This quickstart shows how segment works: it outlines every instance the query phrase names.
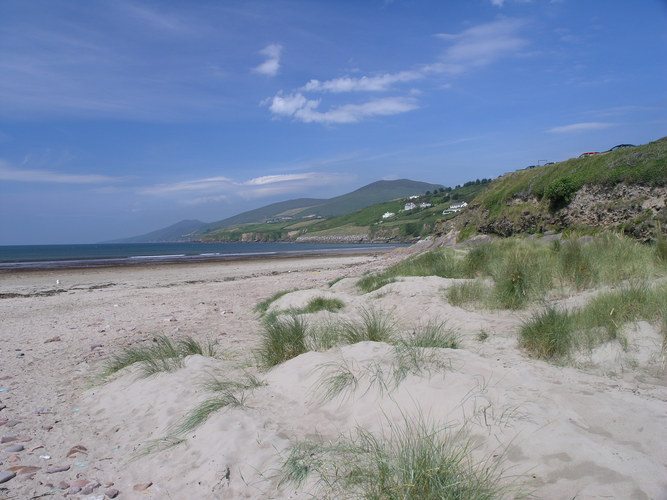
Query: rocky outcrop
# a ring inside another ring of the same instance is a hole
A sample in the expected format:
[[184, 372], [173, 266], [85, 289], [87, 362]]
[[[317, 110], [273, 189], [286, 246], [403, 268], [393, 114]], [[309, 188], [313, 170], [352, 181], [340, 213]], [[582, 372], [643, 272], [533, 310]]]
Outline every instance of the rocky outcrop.
[[588, 227], [617, 229], [639, 240], [648, 241], [654, 237], [657, 226], [661, 224], [663, 232], [667, 229], [667, 186], [624, 185], [612, 186], [586, 185], [577, 192], [567, 207], [554, 212], [548, 210], [545, 202], [524, 194], [513, 198], [507, 202], [506, 208], [498, 216], [490, 217], [489, 211], [480, 206], [471, 207], [453, 220], [440, 222], [436, 227], [436, 234], [445, 234], [455, 229], [464, 230], [466, 226], [476, 227], [478, 232], [506, 237], [515, 234], [541, 232], [551, 229], [559, 230], [571, 227]]

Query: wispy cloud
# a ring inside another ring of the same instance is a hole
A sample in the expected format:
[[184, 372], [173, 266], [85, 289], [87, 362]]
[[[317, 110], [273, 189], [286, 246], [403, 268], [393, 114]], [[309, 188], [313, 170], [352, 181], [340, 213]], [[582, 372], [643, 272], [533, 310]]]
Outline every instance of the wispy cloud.
[[122, 181], [122, 178], [108, 176], [95, 174], [72, 174], [40, 169], [27, 169], [14, 167], [0, 159], [0, 180], [17, 182], [32, 183], [77, 184], [95, 184], [114, 183]]
[[454, 43], [446, 49], [440, 61], [428, 66], [426, 70], [438, 73], [449, 73], [456, 74], [493, 63], [500, 59], [517, 53], [527, 45], [528, 41], [519, 35], [519, 30], [524, 25], [523, 21], [515, 19], [501, 19], [497, 21], [472, 27], [458, 34], [446, 34], [442, 33], [435, 36]]
[[291, 193], [300, 192], [312, 187], [323, 186], [345, 182], [349, 181], [349, 175], [326, 172], [305, 172], [294, 174], [279, 174], [262, 176], [244, 180], [235, 180], [225, 177], [213, 177], [189, 180], [170, 184], [160, 184], [144, 188], [139, 191], [140, 194], [177, 197], [186, 196], [181, 202], [189, 205], [215, 202], [232, 199], [236, 197], [251, 199]]
[[615, 126], [615, 123], [601, 122], [582, 122], [563, 126], [558, 126], [547, 130], [547, 132], [554, 133], [572, 133], [596, 130], [603, 129]]
[[255, 72], [269, 76], [274, 76], [277, 74], [280, 67], [280, 59], [283, 47], [279, 44], [270, 44], [260, 51], [260, 54], [264, 55], [267, 59], [260, 65], [254, 68]]
[[[441, 75], [453, 76], [496, 62], [502, 58], [518, 54], [529, 42], [520, 36], [519, 32], [524, 23], [520, 20], [504, 18], [496, 21], [475, 26], [454, 34], [439, 33], [435, 37], [447, 41], [448, 45], [438, 60], [413, 69], [384, 74], [355, 77], [346, 76], [325, 80], [311, 79], [303, 86], [292, 92], [279, 91], [274, 97], [264, 100], [261, 104], [268, 105], [270, 112], [277, 117], [288, 117], [304, 123], [339, 124], [354, 123], [375, 117], [395, 115], [412, 111], [420, 107], [417, 98], [421, 90], [405, 85]], [[362, 102], [337, 103], [322, 111], [322, 97], [312, 98], [308, 94], [339, 94], [384, 92], [389, 91], [399, 95]]]
[[330, 92], [334, 93], [368, 91], [369, 92], [389, 90], [393, 84], [407, 82], [423, 78], [423, 74], [416, 71], [403, 71], [395, 74], [385, 74], [378, 76], [364, 76], [360, 78], [343, 77], [334, 79], [327, 81], [320, 81], [316, 79], [310, 80], [301, 90], [308, 92]]
[[289, 117], [305, 123], [342, 124], [359, 122], [372, 117], [394, 115], [411, 111], [418, 108], [416, 99], [409, 97], [392, 97], [372, 100], [358, 104], [347, 104], [335, 107], [323, 112], [317, 110], [320, 100], [310, 100], [298, 93], [289, 96], [277, 95], [270, 101], [270, 111], [277, 115]]

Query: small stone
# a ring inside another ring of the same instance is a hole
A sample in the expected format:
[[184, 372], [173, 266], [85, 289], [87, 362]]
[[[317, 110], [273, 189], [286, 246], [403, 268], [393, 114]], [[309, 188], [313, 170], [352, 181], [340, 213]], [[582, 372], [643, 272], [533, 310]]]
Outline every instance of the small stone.
[[77, 445], [73, 447], [72, 447], [67, 454], [68, 458], [73, 456], [77, 454], [77, 453], [81, 453], [85, 455], [87, 455], [87, 449], [85, 446], [81, 445]]
[[91, 483], [87, 485], [80, 492], [84, 495], [89, 495], [93, 493], [95, 489], [99, 488], [101, 484], [97, 483]]
[[18, 440], [18, 435], [14, 434], [4, 434], [0, 439], [0, 444], [2, 444], [12, 442]]
[[144, 491], [151, 487], [153, 483], [152, 482], [148, 482], [146, 483], [142, 483], [134, 485], [133, 488], [134, 491]]
[[33, 411], [33, 414], [38, 415], [40, 415], [44, 413], [48, 412], [48, 409], [41, 407]]
[[7, 462], [9, 462], [13, 463], [21, 461], [21, 458], [17, 455], [11, 455], [8, 459], [7, 457]]
[[70, 484], [70, 486], [83, 488], [84, 487], [91, 482], [85, 479], [78, 479], [73, 481]]
[[78, 493], [82, 491], [82, 488], [80, 487], [70, 487], [68, 491], [67, 492], [68, 495], [73, 495]]
[[24, 449], [23, 445], [18, 444], [9, 447], [5, 449], [5, 452], [10, 453], [14, 453], [23, 451]]
[[55, 337], [50, 338], [44, 341], [44, 343], [48, 343], [57, 342], [61, 341], [61, 338], [59, 336], [55, 336]]
[[45, 425], [47, 426], [42, 426], [42, 429], [46, 431], [49, 431], [53, 429], [53, 426], [49, 425]]
[[114, 488], [112, 488], [105, 491], [105, 495], [111, 499], [115, 498], [119, 495], [120, 491]]
[[62, 490], [68, 489], [70, 486], [70, 484], [64, 481], [60, 481], [58, 484], [58, 488]]
[[1, 471], [0, 474], [0, 484], [8, 481], [12, 479], [16, 476], [16, 472], [6, 471]]
[[18, 473], [20, 475], [34, 475], [37, 471], [41, 470], [41, 467], [33, 466], [23, 466]]
[[93, 351], [98, 348], [102, 348], [104, 346], [101, 344], [93, 344], [95, 345], [91, 345], [90, 350]]
[[46, 470], [46, 473], [51, 474], [66, 471], [70, 469], [70, 465], [65, 465], [63, 466], [55, 466], [50, 468]]

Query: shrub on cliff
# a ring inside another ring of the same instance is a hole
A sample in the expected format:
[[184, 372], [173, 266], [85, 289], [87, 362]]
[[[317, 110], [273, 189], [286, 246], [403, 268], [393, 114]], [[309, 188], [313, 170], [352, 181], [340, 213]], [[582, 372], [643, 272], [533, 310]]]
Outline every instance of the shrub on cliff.
[[543, 195], [548, 199], [551, 210], [557, 210], [568, 205], [577, 189], [577, 187], [571, 178], [563, 177], [549, 183]]

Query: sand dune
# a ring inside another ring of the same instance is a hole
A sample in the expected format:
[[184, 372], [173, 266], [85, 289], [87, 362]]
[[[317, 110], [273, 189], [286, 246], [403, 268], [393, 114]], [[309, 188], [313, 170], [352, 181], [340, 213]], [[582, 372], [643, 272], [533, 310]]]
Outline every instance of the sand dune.
[[[517, 346], [517, 329], [528, 313], [467, 310], [451, 306], [443, 298], [443, 289], [458, 281], [434, 277], [405, 278], [363, 296], [355, 287], [356, 277], [400, 257], [400, 253], [384, 256], [363, 256], [110, 270], [13, 274], [0, 277], [0, 293], [22, 295], [0, 300], [0, 402], [0, 432], [5, 438], [0, 451], [0, 471], [12, 477], [0, 485], [0, 498], [104, 498], [105, 494], [119, 498], [320, 498], [328, 494], [313, 476], [300, 486], [280, 481], [281, 468], [296, 442], [328, 443], [362, 428], [380, 437], [402, 423], [424, 421], [470, 445], [473, 459], [499, 468], [510, 499], [523, 493], [546, 499], [667, 498], [667, 379], [660, 355], [660, 332], [644, 322], [625, 328], [629, 346], [624, 350], [608, 345], [582, 356], [574, 366], [559, 366], [530, 358]], [[382, 342], [366, 342], [306, 353], [265, 371], [258, 369], [251, 352], [258, 344], [262, 327], [253, 308], [259, 302], [283, 290], [295, 290], [272, 303], [273, 312], [305, 306], [315, 296], [337, 297], [346, 305], [340, 312], [306, 315], [310, 325], [352, 320], [369, 307], [393, 317], [404, 337], [428, 322], [442, 321], [459, 337], [461, 349], [419, 349], [420, 367], [399, 377], [396, 347]], [[98, 377], [105, 359], [125, 345], [143, 345], [160, 333], [174, 339], [185, 336], [218, 342], [222, 359], [190, 355], [179, 370], [143, 378], [134, 366], [101, 383]], [[243, 380], [252, 374], [263, 384], [238, 394], [244, 404], [219, 410], [199, 427], [178, 435], [173, 432], [186, 414], [209, 397], [201, 385], [210, 379]], [[355, 377], [356, 385], [327, 400], [325, 378], [342, 365]], [[591, 294], [565, 299], [585, 302]], [[24, 451], [6, 451], [19, 443]], [[68, 470], [49, 473], [57, 465]]]

